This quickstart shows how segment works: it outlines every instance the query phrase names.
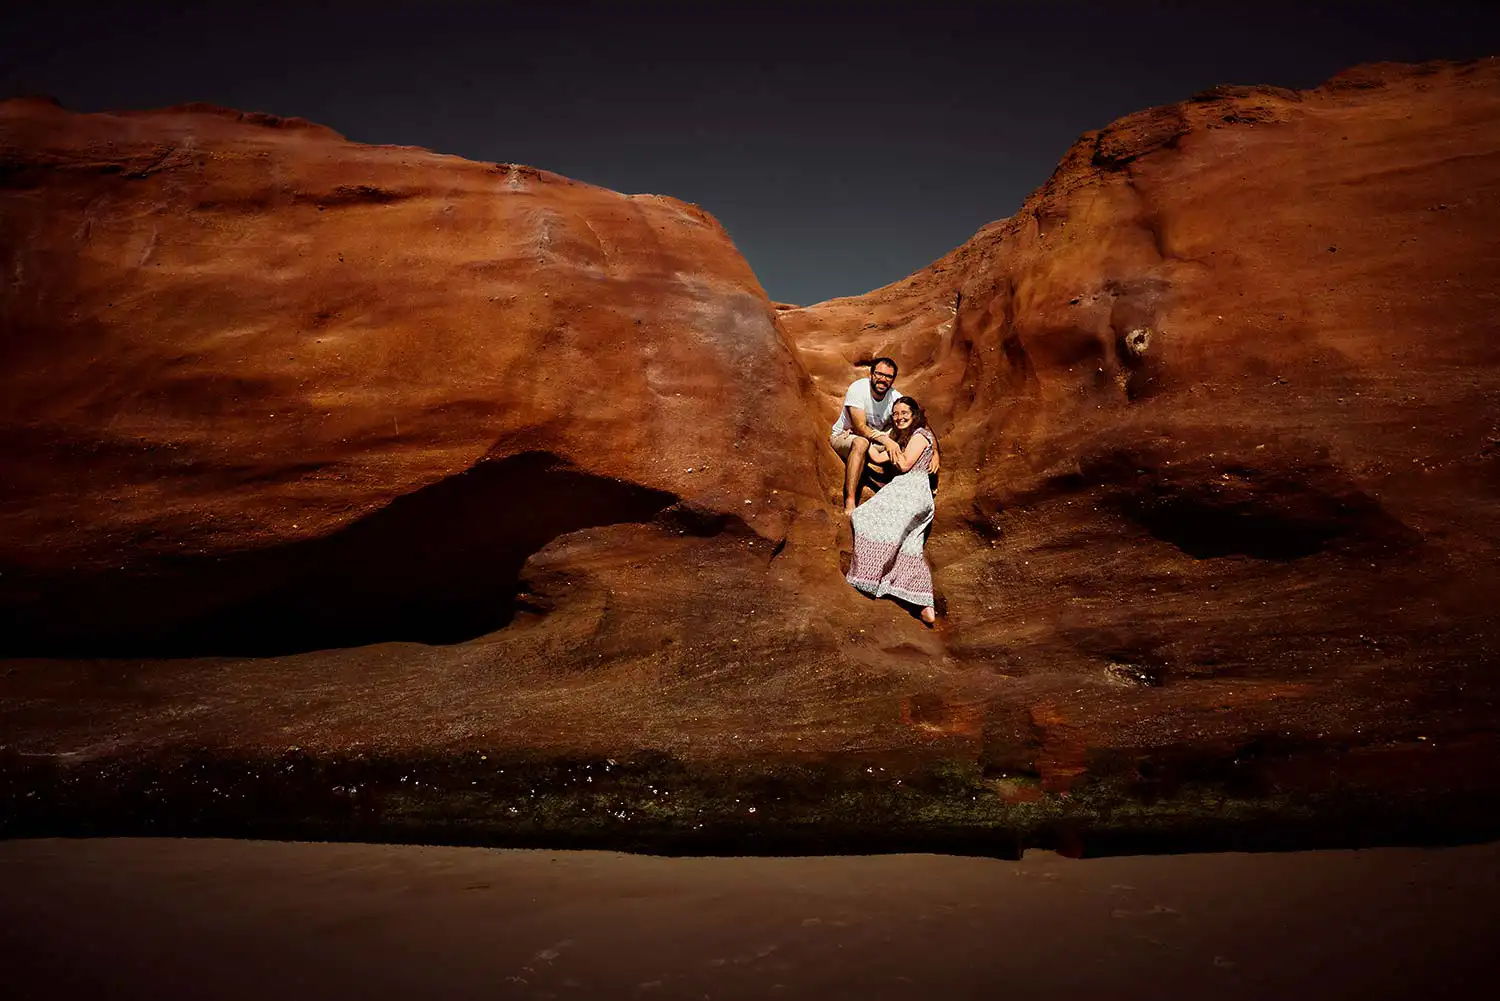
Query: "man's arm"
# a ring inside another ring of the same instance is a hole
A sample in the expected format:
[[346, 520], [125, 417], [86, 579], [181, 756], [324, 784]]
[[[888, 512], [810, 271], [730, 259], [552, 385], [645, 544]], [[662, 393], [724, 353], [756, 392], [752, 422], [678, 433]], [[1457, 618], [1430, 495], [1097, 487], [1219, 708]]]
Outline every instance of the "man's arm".
[[868, 426], [864, 409], [847, 404], [845, 408], [853, 433], [858, 436], [873, 440], [876, 432]]

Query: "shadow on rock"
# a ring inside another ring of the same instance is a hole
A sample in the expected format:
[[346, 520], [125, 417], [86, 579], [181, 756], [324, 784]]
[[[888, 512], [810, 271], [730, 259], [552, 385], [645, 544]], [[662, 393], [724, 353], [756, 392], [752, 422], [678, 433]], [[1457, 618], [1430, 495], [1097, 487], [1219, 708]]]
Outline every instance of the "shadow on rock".
[[470, 639], [506, 626], [515, 613], [521, 568], [529, 557], [558, 536], [590, 527], [627, 522], [648, 522], [672, 508], [677, 499], [673, 494], [586, 473], [547, 453], [532, 452], [484, 463], [407, 495], [332, 535], [304, 542], [226, 556], [163, 560], [149, 567], [76, 578], [48, 577], [6, 567], [0, 601], [1, 656], [151, 656], [272, 655], [390, 641], [449, 643]]

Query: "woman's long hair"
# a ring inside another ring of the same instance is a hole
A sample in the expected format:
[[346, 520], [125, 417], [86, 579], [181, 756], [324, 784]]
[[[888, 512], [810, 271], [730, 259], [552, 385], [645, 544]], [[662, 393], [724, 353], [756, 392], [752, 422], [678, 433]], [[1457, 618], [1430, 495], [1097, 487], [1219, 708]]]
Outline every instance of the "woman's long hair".
[[[891, 432], [892, 436], [900, 447], [904, 450], [915, 432], [919, 429], [926, 427], [932, 436], [934, 448], [936, 444], [936, 435], [928, 425], [927, 417], [921, 403], [914, 398], [907, 396], [902, 396], [892, 407], [892, 415], [888, 417], [882, 429]], [[905, 403], [911, 410], [913, 414], [913, 419], [910, 425], [904, 430], [895, 428], [893, 420], [894, 406]]]

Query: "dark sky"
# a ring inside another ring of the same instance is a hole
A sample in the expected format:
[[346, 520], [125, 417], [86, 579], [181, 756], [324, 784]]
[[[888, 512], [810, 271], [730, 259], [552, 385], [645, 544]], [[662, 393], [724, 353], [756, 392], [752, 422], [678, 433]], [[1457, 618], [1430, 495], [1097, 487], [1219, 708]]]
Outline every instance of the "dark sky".
[[1179, 99], [1219, 83], [1268, 83], [1305, 88], [1358, 61], [1469, 58], [1500, 53], [1500, 7], [1423, 4], [1144, 3], [902, 4], [899, 14], [869, 15], [875, 4], [831, 8], [722, 5], [572, 4], [542, 0], [489, 0], [483, 3], [323, 2], [241, 4], [75, 3], [32, 0], [0, 21], [0, 94], [49, 93], [74, 110], [156, 107], [196, 100], [316, 120], [360, 141], [417, 145], [477, 159], [527, 163], [621, 191], [667, 193], [702, 205], [722, 220], [774, 299], [802, 303], [866, 291], [912, 272], [964, 241], [983, 223], [1008, 215], [1042, 182], [1075, 137], [1132, 111]]

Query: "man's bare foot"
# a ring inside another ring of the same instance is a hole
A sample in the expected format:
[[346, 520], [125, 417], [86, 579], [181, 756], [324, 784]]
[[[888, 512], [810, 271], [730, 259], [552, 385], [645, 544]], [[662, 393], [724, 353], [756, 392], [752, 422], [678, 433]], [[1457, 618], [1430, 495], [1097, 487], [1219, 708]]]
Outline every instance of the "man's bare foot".
[[854, 512], [857, 505], [856, 505], [855, 501], [846, 498], [844, 510], [846, 517], [851, 517]]
[[936, 617], [935, 609], [929, 606], [922, 609], [920, 613], [920, 618], [923, 623], [929, 627], [935, 627]]

